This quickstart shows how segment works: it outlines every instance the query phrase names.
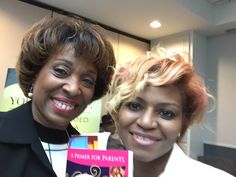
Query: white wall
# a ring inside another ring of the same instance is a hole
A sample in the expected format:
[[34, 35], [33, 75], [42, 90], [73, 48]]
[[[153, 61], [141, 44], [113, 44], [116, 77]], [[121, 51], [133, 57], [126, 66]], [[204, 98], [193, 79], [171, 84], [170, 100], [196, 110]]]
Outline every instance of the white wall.
[[[0, 93], [2, 93], [4, 87], [7, 69], [10, 68], [15, 68], [15, 66], [20, 49], [20, 46], [23, 35], [28, 28], [34, 23], [46, 15], [50, 14], [50, 12], [46, 10], [41, 9], [25, 3], [17, 1], [1, 0], [0, 3]], [[2, 94], [0, 94], [1, 99]]]
[[[191, 148], [190, 156], [196, 159], [197, 157], [198, 156], [203, 155], [203, 143], [207, 141], [215, 142], [216, 132], [216, 116], [212, 113], [208, 113], [208, 111], [207, 111], [204, 116], [202, 121], [198, 124], [194, 124], [191, 128], [190, 135], [190, 150]], [[209, 88], [207, 80], [207, 73], [206, 75], [207, 69], [207, 38], [204, 36], [196, 32], [192, 32], [192, 53], [193, 61], [195, 68], [195, 69], [200, 76], [202, 76], [205, 81], [207, 89], [208, 88], [210, 92], [212, 88]]]
[[217, 130], [216, 143], [220, 145], [225, 145], [231, 147], [236, 147], [236, 137], [235, 139], [236, 131], [235, 127], [236, 123], [236, 116], [235, 112], [236, 108], [235, 104], [236, 96], [235, 90], [236, 86], [236, 81], [234, 80], [236, 76], [236, 33], [231, 34], [227, 34], [211, 38], [208, 39], [208, 62], [207, 69], [208, 67], [207, 73], [209, 82], [211, 88], [214, 88], [214, 92], [216, 96], [217, 100], [217, 109], [215, 112], [217, 119], [216, 126]]

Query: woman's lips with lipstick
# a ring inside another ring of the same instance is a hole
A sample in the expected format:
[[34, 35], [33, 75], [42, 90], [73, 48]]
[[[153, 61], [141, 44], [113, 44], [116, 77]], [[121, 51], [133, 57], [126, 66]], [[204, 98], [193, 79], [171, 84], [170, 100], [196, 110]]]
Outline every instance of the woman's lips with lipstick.
[[52, 98], [52, 100], [54, 104], [55, 107], [59, 110], [63, 112], [69, 112], [74, 110], [76, 106], [75, 102], [73, 101], [62, 99], [56, 98]]

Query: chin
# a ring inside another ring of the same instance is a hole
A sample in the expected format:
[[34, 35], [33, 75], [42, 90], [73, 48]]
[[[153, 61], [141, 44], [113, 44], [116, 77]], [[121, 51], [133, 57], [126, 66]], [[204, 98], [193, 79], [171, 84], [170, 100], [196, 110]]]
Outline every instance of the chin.
[[134, 154], [134, 160], [146, 163], [153, 161], [156, 159], [158, 158], [155, 158], [154, 160], [153, 156], [147, 155], [149, 156], [143, 155], [143, 156], [139, 154], [137, 155]]

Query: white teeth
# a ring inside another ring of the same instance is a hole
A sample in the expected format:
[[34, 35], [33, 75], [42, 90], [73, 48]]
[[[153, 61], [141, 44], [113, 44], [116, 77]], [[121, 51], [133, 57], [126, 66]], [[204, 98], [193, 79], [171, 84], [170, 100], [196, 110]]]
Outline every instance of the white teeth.
[[74, 105], [69, 104], [67, 103], [61, 102], [57, 100], [53, 99], [55, 100], [53, 100], [56, 105], [62, 109], [66, 110], [70, 110], [74, 109]]
[[154, 141], [149, 138], [137, 135], [135, 135], [135, 136], [138, 141], [148, 143], [149, 143]]
[[144, 137], [140, 136], [137, 136], [137, 138], [143, 141], [149, 141], [149, 138]]

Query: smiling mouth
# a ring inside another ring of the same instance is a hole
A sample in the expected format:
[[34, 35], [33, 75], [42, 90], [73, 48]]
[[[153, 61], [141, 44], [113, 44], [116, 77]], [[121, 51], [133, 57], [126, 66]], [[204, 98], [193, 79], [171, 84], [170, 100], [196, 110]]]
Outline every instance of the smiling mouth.
[[61, 110], [67, 111], [71, 111], [71, 110], [75, 109], [75, 106], [76, 105], [67, 103], [54, 99], [51, 100], [54, 102], [55, 106]]
[[138, 143], [142, 145], [151, 145], [157, 142], [158, 140], [159, 142], [159, 140], [145, 136], [136, 134], [134, 132], [133, 136], [134, 140]]

